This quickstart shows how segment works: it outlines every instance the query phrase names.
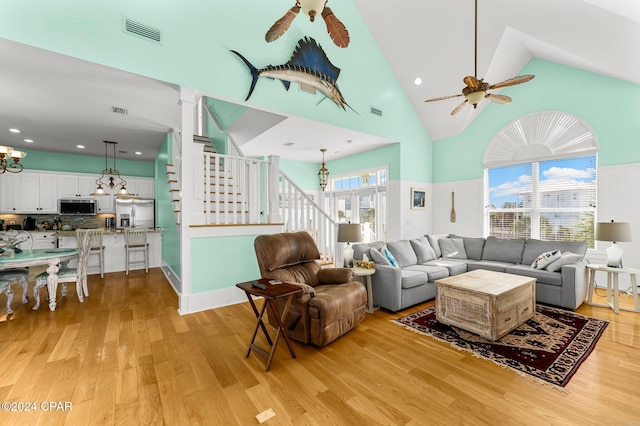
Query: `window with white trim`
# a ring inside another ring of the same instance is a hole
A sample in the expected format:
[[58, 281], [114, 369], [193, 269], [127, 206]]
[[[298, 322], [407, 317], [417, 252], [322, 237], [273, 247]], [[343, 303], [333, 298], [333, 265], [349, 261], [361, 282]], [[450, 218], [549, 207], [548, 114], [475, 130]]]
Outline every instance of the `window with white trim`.
[[590, 126], [583, 120], [573, 115], [558, 111], [541, 111], [517, 118], [499, 131], [487, 147], [483, 160], [485, 168], [485, 234], [501, 238], [534, 238], [559, 241], [586, 241], [589, 248], [594, 248], [594, 234], [597, 194], [597, 159], [598, 143]]

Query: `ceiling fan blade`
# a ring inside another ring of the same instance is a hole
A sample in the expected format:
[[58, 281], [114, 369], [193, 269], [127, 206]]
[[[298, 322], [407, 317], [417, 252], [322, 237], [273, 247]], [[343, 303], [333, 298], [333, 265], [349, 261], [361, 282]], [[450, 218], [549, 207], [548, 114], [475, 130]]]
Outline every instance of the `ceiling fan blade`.
[[467, 85], [467, 87], [474, 89], [478, 88], [479, 84], [479, 80], [476, 77], [472, 76], [467, 76], [463, 78], [463, 82]]
[[465, 101], [464, 101], [460, 104], [453, 110], [451, 111], [450, 115], [454, 115], [458, 112], [466, 105], [468, 101], [465, 98]]
[[489, 87], [489, 89], [500, 88], [519, 84], [524, 83], [529, 81], [535, 77], [534, 75], [522, 75], [524, 76], [519, 76], [511, 78], [502, 82], [495, 84]]
[[503, 104], [511, 102], [512, 100], [513, 99], [508, 96], [504, 95], [492, 94], [488, 94], [484, 97], [494, 102], [499, 104]]
[[330, 8], [325, 6], [322, 12], [322, 16], [325, 21], [328, 32], [333, 41], [336, 46], [344, 48], [348, 46], [350, 41], [349, 35], [348, 31], [342, 22], [335, 16]]
[[458, 97], [463, 96], [463, 94], [456, 94], [458, 95], [453, 95], [441, 97], [425, 100], [425, 102], [430, 102], [443, 100]]
[[276, 40], [286, 32], [295, 18], [299, 12], [301, 8], [297, 4], [294, 6], [285, 13], [285, 15], [275, 22], [265, 35], [265, 39], [268, 43]]

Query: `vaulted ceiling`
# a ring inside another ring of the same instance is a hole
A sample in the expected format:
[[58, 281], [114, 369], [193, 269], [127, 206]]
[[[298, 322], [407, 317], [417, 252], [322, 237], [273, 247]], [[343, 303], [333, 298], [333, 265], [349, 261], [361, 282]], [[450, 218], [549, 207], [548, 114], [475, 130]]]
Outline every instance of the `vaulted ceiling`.
[[[179, 126], [179, 105], [175, 102], [178, 86], [101, 66], [0, 39], [3, 54], [0, 58], [0, 128], [28, 126], [39, 145], [38, 150], [102, 156], [104, 148], [99, 143], [96, 151], [79, 152], [69, 147], [69, 141], [94, 139], [131, 140], [136, 143], [124, 143], [118, 148], [134, 159], [153, 159], [167, 130]], [[478, 77], [495, 84], [517, 74], [534, 57], [640, 84], [640, 1], [631, 0], [479, 0], [478, 27]], [[461, 133], [481, 112], [486, 102], [475, 110], [467, 107], [453, 117], [449, 113], [460, 102], [460, 98], [425, 104], [426, 99], [459, 93], [464, 85], [461, 78], [474, 72], [474, 0], [406, 0], [399, 2], [380, 0], [353, 0], [367, 26], [431, 139], [435, 141]], [[343, 156], [391, 142], [366, 135], [369, 141], [366, 147], [358, 145], [359, 132], [317, 123], [311, 133], [309, 120], [294, 117], [275, 121], [268, 132], [254, 131], [258, 136], [247, 142], [246, 148], [251, 154], [252, 146], [269, 147], [270, 153], [298, 160], [317, 161], [319, 156], [316, 148], [332, 140], [353, 140], [353, 144], [338, 155]], [[318, 137], [304, 148], [280, 152], [283, 139], [294, 139], [296, 132], [304, 132], [307, 139]], [[332, 0], [330, 5], [335, 13], [348, 27], [351, 16], [341, 12], [341, 0]], [[0, 131], [0, 144], [12, 144], [16, 137]], [[130, 109], [127, 116], [115, 114], [111, 108], [125, 105]], [[422, 79], [421, 86], [414, 83], [417, 77]], [[514, 98], [514, 102], [526, 102], [526, 99]], [[130, 154], [135, 151], [143, 152], [138, 157]]]

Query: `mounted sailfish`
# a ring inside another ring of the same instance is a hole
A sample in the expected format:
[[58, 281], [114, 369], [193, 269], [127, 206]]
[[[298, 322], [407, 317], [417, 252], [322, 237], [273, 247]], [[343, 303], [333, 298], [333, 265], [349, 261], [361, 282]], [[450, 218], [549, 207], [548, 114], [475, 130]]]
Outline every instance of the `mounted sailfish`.
[[281, 80], [288, 91], [291, 82], [296, 82], [313, 90], [314, 94], [316, 89], [333, 101], [344, 110], [346, 105], [353, 110], [345, 101], [336, 83], [340, 70], [331, 63], [322, 49], [313, 38], [303, 37], [298, 43], [289, 62], [278, 66], [269, 65], [261, 69], [254, 67], [246, 58], [236, 51], [230, 50], [235, 54], [246, 64], [250, 71], [252, 76], [251, 86], [245, 101], [250, 98], [259, 77], [264, 77]]

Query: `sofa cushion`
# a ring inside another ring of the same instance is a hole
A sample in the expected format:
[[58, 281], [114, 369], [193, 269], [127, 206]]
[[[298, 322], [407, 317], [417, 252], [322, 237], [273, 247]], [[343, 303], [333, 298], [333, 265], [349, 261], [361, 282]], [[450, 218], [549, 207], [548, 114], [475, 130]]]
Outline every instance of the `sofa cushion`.
[[557, 259], [561, 257], [561, 252], [558, 250], [553, 250], [547, 252], [541, 253], [534, 261], [531, 265], [531, 269], [544, 269], [548, 265]]
[[417, 239], [410, 240], [411, 246], [416, 254], [417, 260], [416, 264], [420, 264], [432, 260], [436, 259], [436, 255], [434, 249], [430, 245], [426, 237], [421, 237]]
[[[479, 269], [483, 269], [498, 272], [505, 272], [508, 267], [514, 266], [513, 263], [494, 261], [484, 260], [479, 260], [481, 261], [469, 262], [467, 264], [467, 269], [470, 271]], [[526, 267], [530, 269], [529, 265]]]
[[391, 264], [384, 254], [382, 254], [379, 250], [375, 248], [371, 248], [369, 251], [371, 257], [370, 257], [374, 262], [376, 264], [380, 265], [391, 266]]
[[471, 259], [478, 260], [482, 259], [482, 255], [486, 240], [485, 238], [474, 238], [464, 237], [463, 240], [467, 258]]
[[576, 254], [569, 252], [563, 252], [560, 258], [557, 259], [553, 262], [545, 267], [545, 269], [551, 272], [556, 272], [561, 270], [562, 266], [576, 263], [584, 259], [583, 255]]
[[437, 258], [441, 258], [441, 253], [439, 244], [438, 240], [441, 238], [448, 238], [448, 234], [427, 234], [426, 236], [430, 245], [433, 249]]
[[458, 261], [453, 259], [438, 259], [424, 263], [424, 265], [431, 266], [438, 266], [447, 268], [450, 276], [457, 275], [462, 273], [467, 272], [467, 264], [462, 260]]
[[449, 276], [449, 270], [445, 267], [439, 266], [417, 265], [411, 265], [404, 269], [408, 270], [417, 271], [421, 271], [427, 274], [428, 280], [430, 282], [434, 282], [439, 279], [445, 278]]
[[361, 243], [353, 244], [352, 249], [353, 247], [354, 253], [354, 259], [363, 260], [363, 255], [366, 254], [368, 259], [373, 259], [369, 251], [373, 248], [380, 250], [387, 245], [381, 241], [377, 241], [369, 243]]
[[441, 258], [466, 259], [467, 257], [462, 238], [443, 238], [439, 240], [442, 255]]
[[542, 283], [557, 286], [562, 286], [562, 274], [559, 272], [552, 272], [542, 269], [533, 269], [526, 265], [514, 265], [506, 268], [505, 272], [508, 273], [535, 278], [538, 283]]
[[[525, 238], [511, 239], [501, 239], [493, 237], [488, 237], [484, 246], [481, 260], [504, 262], [516, 264], [517, 263], [521, 263], [525, 242]], [[538, 252], [531, 261], [526, 265], [530, 265], [541, 252]]]
[[382, 253], [387, 259], [393, 267], [397, 267], [399, 266], [396, 260], [391, 252], [385, 247], [382, 248]]
[[404, 289], [410, 288], [425, 284], [428, 282], [428, 277], [426, 273], [422, 271], [418, 271], [410, 270], [405, 268], [401, 270], [401, 287]]
[[411, 243], [407, 240], [399, 240], [401, 241], [389, 242], [387, 244], [388, 249], [396, 260], [399, 267], [403, 268], [404, 267], [417, 264], [417, 257], [415, 252], [412, 247]]
[[528, 265], [532, 264], [541, 253], [554, 250], [558, 250], [562, 252], [569, 252], [584, 255], [586, 254], [587, 246], [585, 242], [548, 241], [546, 241], [535, 239], [527, 239], [522, 256], [522, 264]]

